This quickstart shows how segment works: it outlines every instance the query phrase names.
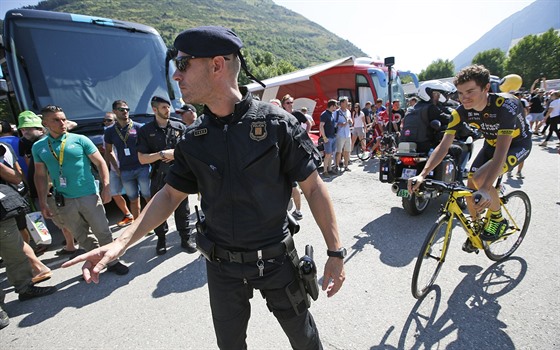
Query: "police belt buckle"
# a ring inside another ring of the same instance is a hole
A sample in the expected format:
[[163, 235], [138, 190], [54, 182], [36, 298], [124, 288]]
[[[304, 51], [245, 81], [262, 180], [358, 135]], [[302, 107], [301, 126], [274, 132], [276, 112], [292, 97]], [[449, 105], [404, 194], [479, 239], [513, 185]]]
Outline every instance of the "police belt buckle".
[[291, 235], [287, 235], [280, 243], [271, 245], [260, 250], [261, 254], [260, 258], [256, 251], [252, 251], [244, 252], [227, 250], [216, 245], [214, 245], [214, 259], [217, 261], [224, 261], [238, 263], [251, 263], [260, 260], [265, 260], [277, 257], [294, 249], [294, 244]]

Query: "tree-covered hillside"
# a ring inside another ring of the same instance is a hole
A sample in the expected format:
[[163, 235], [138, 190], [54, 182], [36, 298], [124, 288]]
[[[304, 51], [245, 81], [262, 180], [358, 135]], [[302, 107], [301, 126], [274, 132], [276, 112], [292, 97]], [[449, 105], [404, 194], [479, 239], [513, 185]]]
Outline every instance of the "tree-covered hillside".
[[364, 56], [366, 54], [348, 41], [340, 38], [320, 26], [300, 15], [276, 4], [271, 0], [165, 0], [161, 1], [143, 0], [47, 0], [29, 8], [98, 16], [141, 23], [152, 26], [158, 30], [168, 46], [172, 45], [174, 37], [182, 30], [199, 25], [219, 25], [231, 28], [241, 37], [246, 47], [261, 53], [271, 52], [277, 61], [284, 60], [297, 68], [301, 68], [351, 55]]

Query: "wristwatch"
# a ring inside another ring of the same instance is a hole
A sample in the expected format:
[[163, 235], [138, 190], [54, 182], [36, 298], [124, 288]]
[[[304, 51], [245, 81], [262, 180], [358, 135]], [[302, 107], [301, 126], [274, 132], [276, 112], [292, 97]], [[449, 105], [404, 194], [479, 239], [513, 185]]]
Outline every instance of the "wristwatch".
[[159, 154], [162, 160], [163, 159], [165, 158], [163, 151], [159, 151]]
[[327, 255], [330, 257], [334, 257], [342, 259], [346, 258], [347, 252], [345, 248], [340, 248], [340, 249], [335, 251], [327, 250]]

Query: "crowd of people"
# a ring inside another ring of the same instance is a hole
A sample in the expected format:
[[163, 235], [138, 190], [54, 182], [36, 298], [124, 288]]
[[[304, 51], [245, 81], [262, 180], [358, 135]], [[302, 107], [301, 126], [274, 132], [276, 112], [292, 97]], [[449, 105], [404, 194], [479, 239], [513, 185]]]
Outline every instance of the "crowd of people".
[[[173, 152], [176, 144], [188, 126], [194, 123], [197, 117], [194, 105], [186, 104], [175, 111], [182, 119], [170, 118], [171, 103], [163, 97], [154, 96], [151, 102], [155, 117], [154, 122], [144, 125], [129, 119], [130, 108], [125, 100], [113, 101], [112, 110], [103, 117], [104, 135], [103, 147], [99, 148], [87, 137], [69, 132], [78, 124], [67, 119], [61, 107], [50, 105], [42, 108], [40, 116], [29, 110], [19, 113], [16, 131], [6, 120], [0, 124], [0, 183], [12, 186], [30, 205], [30, 209], [40, 210], [44, 219], [51, 220], [64, 236], [63, 247], [55, 252], [55, 256], [66, 256], [70, 258], [113, 241], [104, 205], [112, 199], [125, 216], [117, 224], [118, 228], [129, 226], [141, 213], [141, 196], [147, 204], [150, 200], [150, 195], [163, 187], [167, 170], [173, 162]], [[56, 291], [56, 287], [41, 287], [36, 285], [51, 278], [53, 273], [38, 257], [49, 247], [36, 243], [33, 250], [24, 210], [16, 216], [0, 221], [0, 256], [4, 262], [9, 280], [22, 301], [51, 294]], [[184, 205], [176, 211], [176, 222], [181, 239], [181, 245], [189, 254], [197, 251], [189, 224], [188, 199]], [[156, 254], [161, 255], [166, 253], [165, 236], [169, 227], [164, 223], [155, 229], [158, 239]], [[107, 265], [107, 271], [121, 275], [128, 274], [128, 267], [117, 260]], [[8, 315], [0, 309], [0, 325], [5, 325]], [[95, 179], [93, 165], [100, 180]]]

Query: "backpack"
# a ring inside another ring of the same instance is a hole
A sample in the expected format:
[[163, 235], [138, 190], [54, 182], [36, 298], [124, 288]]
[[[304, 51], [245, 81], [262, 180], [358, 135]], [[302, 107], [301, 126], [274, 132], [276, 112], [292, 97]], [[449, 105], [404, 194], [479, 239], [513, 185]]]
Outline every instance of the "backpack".
[[403, 127], [401, 133], [401, 142], [410, 142], [421, 143], [431, 141], [432, 130], [430, 124], [428, 113], [430, 105], [425, 103], [417, 103], [412, 109], [405, 114]]
[[29, 210], [29, 206], [27, 202], [12, 186], [5, 184], [0, 184], [0, 222], [17, 216], [25, 213]]

